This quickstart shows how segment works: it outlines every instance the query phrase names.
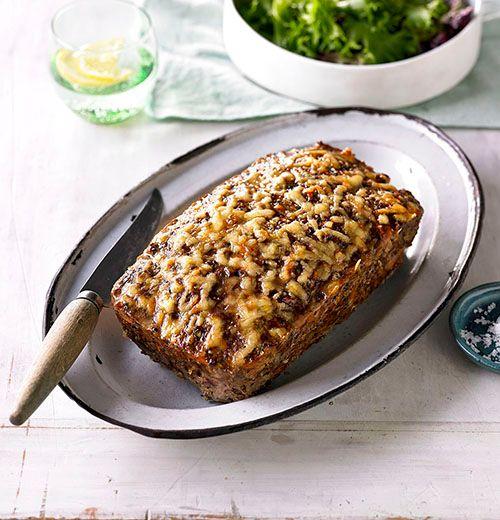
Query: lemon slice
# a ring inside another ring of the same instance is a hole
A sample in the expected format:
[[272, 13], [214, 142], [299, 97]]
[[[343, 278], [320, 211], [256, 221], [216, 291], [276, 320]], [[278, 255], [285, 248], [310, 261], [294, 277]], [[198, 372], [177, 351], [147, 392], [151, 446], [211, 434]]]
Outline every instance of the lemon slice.
[[124, 40], [121, 38], [111, 38], [113, 39], [103, 40], [82, 46], [80, 49], [73, 51], [66, 49], [60, 49], [57, 53], [55, 59], [55, 66], [61, 77], [70, 83], [73, 87], [105, 87], [114, 85], [127, 80], [132, 73], [131, 69], [119, 67], [119, 59], [120, 53], [124, 46]]

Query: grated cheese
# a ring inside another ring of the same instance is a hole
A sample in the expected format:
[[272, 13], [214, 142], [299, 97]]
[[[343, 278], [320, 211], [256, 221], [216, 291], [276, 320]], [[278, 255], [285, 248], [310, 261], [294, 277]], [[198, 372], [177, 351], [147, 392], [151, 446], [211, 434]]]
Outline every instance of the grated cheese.
[[[349, 149], [341, 151], [319, 144], [314, 147], [273, 154], [258, 160], [239, 175], [227, 181], [196, 202], [158, 233], [145, 253], [141, 256], [122, 292], [125, 301], [133, 302], [149, 315], [165, 341], [192, 349], [201, 357], [209, 351], [230, 349], [233, 366], [241, 365], [264, 341], [285, 341], [293, 321], [310, 303], [316, 291], [326, 283], [335, 294], [339, 289], [335, 281], [348, 266], [363, 270], [362, 262], [352, 256], [368, 247], [378, 227], [408, 220], [419, 214], [416, 204], [400, 196], [393, 186], [379, 180], [385, 178], [357, 160]], [[229, 327], [236, 343], [227, 341]]]

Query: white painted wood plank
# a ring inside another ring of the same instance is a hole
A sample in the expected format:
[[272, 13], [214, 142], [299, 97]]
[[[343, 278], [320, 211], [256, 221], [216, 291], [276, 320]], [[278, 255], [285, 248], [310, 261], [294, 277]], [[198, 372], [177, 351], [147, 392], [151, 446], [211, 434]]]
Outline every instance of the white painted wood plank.
[[[448, 333], [445, 314], [410, 350], [380, 372], [339, 397], [292, 419], [261, 429], [220, 438], [195, 441], [167, 441], [146, 439], [99, 421], [76, 406], [58, 389], [35, 415], [27, 429], [7, 426], [8, 406], [39, 343], [45, 292], [53, 273], [86, 229], [122, 194], [168, 160], [236, 126], [224, 124], [152, 123], [144, 117], [118, 127], [95, 127], [75, 117], [54, 97], [48, 73], [46, 50], [48, 19], [61, 0], [34, 3], [7, 1], [6, 16], [0, 19], [2, 33], [7, 45], [0, 47], [0, 67], [9, 72], [0, 84], [0, 109], [6, 131], [0, 132], [0, 193], [4, 195], [0, 209], [0, 285], [4, 304], [0, 318], [0, 460], [0, 517], [63, 516], [144, 518], [147, 510], [153, 515], [238, 515], [282, 518], [290, 516], [317, 517], [435, 516], [442, 518], [500, 518], [500, 399], [500, 378], [471, 365], [454, 346]], [[476, 165], [484, 185], [488, 210], [482, 241], [464, 288], [498, 278], [500, 197], [500, 131], [452, 131]]]
[[[295, 516], [313, 518], [320, 516], [367, 518], [399, 516], [453, 518], [496, 518], [500, 509], [500, 490], [498, 486], [498, 461], [500, 457], [500, 431], [457, 431], [423, 430], [420, 425], [402, 432], [392, 424], [381, 425], [377, 431], [354, 430], [351, 423], [345, 430], [329, 431], [262, 429], [219, 438], [194, 441], [163, 441], [142, 438], [122, 430], [51, 429], [51, 445], [47, 446], [47, 430], [31, 428], [21, 436], [14, 429], [6, 429], [0, 452], [8, 473], [0, 483], [0, 494], [8, 499], [5, 503], [15, 504], [12, 510], [0, 510], [3, 516], [88, 516], [91, 510], [99, 519], [122, 515], [128, 518], [144, 518], [148, 510], [153, 517], [218, 514], [279, 518]], [[489, 446], [489, 456], [485, 457], [485, 446]]]

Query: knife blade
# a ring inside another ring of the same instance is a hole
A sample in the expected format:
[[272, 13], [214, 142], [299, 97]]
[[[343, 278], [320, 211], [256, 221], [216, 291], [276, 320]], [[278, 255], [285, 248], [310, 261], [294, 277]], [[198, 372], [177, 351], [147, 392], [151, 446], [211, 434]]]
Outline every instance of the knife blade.
[[163, 202], [160, 192], [155, 189], [140, 213], [121, 237], [105, 256], [84, 285], [79, 295], [63, 309], [42, 342], [42, 348], [24, 381], [10, 417], [10, 422], [15, 425], [22, 425], [41, 404], [70, 368], [88, 342], [96, 325], [102, 306], [110, 302], [110, 292], [115, 281], [145, 248], [159, 224], [163, 210]]
[[140, 213], [121, 237], [105, 256], [84, 285], [81, 291], [93, 291], [99, 295], [105, 305], [109, 303], [111, 290], [114, 283], [135, 260], [138, 255], [142, 252], [151, 239], [159, 224], [163, 210], [163, 200], [159, 191], [155, 188], [148, 201]]

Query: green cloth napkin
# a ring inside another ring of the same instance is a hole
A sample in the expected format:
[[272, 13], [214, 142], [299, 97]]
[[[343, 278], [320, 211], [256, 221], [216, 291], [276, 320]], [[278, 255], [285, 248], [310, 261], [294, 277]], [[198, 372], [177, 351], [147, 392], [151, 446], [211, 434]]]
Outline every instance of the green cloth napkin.
[[[212, 121], [228, 121], [264, 117], [310, 109], [314, 106], [271, 93], [244, 78], [232, 64], [225, 51], [222, 38], [222, 0], [147, 0], [144, 5], [152, 17], [161, 48], [160, 59], [160, 72], [148, 110], [151, 116], [158, 119], [178, 119]], [[404, 110], [430, 120], [436, 124], [446, 126], [500, 128], [500, 21], [485, 23], [482, 49], [479, 61], [472, 73], [460, 84], [451, 91], [433, 100]]]

